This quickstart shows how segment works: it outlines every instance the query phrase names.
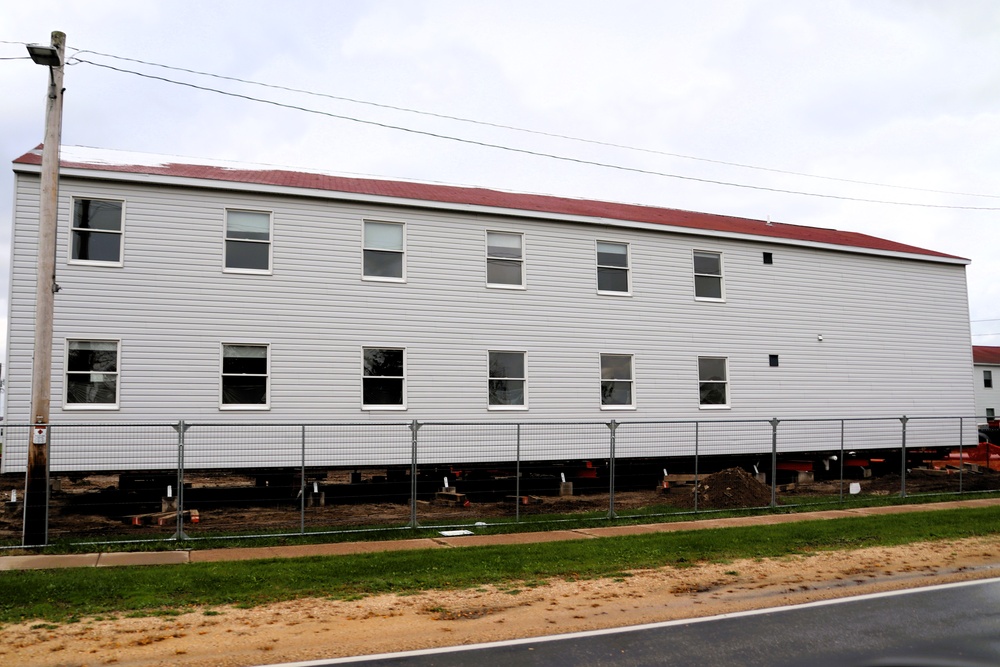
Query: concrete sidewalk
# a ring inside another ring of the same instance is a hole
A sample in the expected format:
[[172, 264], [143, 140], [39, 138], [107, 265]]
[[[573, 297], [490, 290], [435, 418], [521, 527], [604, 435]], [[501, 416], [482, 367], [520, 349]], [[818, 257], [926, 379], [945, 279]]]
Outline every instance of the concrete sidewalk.
[[330, 556], [419, 549], [441, 549], [470, 546], [523, 544], [705, 529], [774, 524], [813, 520], [822, 520], [875, 515], [934, 511], [1000, 505], [1000, 498], [951, 501], [929, 504], [831, 510], [791, 514], [774, 514], [666, 523], [614, 526], [540, 532], [425, 538], [369, 542], [353, 542], [273, 547], [164, 551], [158, 552], [116, 552], [64, 555], [33, 555], [0, 557], [0, 570], [48, 569], [74, 567], [104, 567], [172, 564], [318, 556]]

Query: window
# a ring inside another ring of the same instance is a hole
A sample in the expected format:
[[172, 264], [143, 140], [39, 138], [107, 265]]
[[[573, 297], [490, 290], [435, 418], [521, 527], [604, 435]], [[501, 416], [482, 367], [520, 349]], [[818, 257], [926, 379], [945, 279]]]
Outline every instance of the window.
[[65, 408], [118, 408], [119, 342], [112, 340], [68, 340], [67, 344]]
[[489, 351], [488, 385], [489, 403], [490, 408], [505, 408], [524, 407], [526, 403], [526, 385], [525, 352]]
[[625, 294], [630, 294], [629, 249], [629, 245], [624, 243], [597, 241], [597, 267], [598, 293]]
[[376, 222], [365, 221], [363, 235], [363, 275], [364, 279], [391, 281], [404, 281], [404, 225], [400, 223]]
[[226, 210], [225, 270], [241, 272], [268, 273], [271, 269], [271, 214], [266, 212], [235, 210]]
[[629, 408], [634, 407], [633, 375], [633, 355], [611, 354], [600, 354], [601, 370], [601, 401], [602, 409]]
[[487, 231], [487, 285], [494, 287], [524, 287], [523, 259], [523, 235], [519, 233], [497, 232]]
[[222, 344], [221, 407], [225, 409], [266, 409], [269, 404], [269, 346], [265, 344]]
[[723, 300], [722, 258], [721, 253], [700, 251], [694, 251], [694, 262], [695, 294], [697, 299]]
[[363, 409], [405, 409], [405, 350], [393, 348], [363, 348], [363, 380], [362, 397]]
[[992, 379], [992, 372], [989, 370], [983, 370], [984, 384], [984, 388], [993, 388]]
[[986, 418], [991, 420], [995, 418], [995, 409], [993, 408], [986, 408]]
[[71, 246], [71, 261], [78, 262], [120, 266], [122, 262], [123, 214], [123, 201], [118, 201], [74, 198]]
[[716, 407], [728, 407], [727, 374], [728, 359], [724, 357], [699, 357], [698, 361], [699, 373], [700, 405], [707, 408]]
[[773, 254], [770, 252], [763, 252], [763, 264], [768, 265], [773, 265]]
[[773, 354], [769, 356], [769, 367], [779, 367], [779, 355]]

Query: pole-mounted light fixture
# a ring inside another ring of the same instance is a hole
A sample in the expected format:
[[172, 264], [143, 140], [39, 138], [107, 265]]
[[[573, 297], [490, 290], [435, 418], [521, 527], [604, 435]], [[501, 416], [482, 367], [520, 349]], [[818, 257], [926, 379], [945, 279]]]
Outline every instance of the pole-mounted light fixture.
[[62, 64], [59, 52], [55, 47], [41, 44], [28, 44], [27, 49], [33, 62], [40, 65], [51, 67], [58, 67]]

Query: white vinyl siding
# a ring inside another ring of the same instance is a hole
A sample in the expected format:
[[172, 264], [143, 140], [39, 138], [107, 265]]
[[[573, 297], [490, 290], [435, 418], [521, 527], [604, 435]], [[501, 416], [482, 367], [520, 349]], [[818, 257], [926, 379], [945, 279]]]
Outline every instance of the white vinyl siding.
[[363, 278], [367, 280], [398, 282], [405, 282], [405, 225], [401, 223], [374, 221], [363, 221]]
[[77, 197], [72, 200], [73, 204], [70, 251], [70, 263], [108, 266], [122, 266], [124, 245], [124, 201]]
[[225, 258], [224, 267], [227, 272], [262, 273], [267, 274], [271, 272], [271, 214], [267, 212], [229, 209], [226, 213]]
[[[638, 352], [634, 377], [635, 419], [692, 420], [717, 416], [699, 409], [696, 356], [726, 355], [736, 397], [724, 419], [973, 415], [981, 373], [973, 375], [964, 266], [957, 264], [718, 237], [706, 238], [648, 228], [617, 226], [613, 232], [587, 224], [347, 200], [341, 196], [232, 190], [114, 181], [112, 173], [93, 172], [95, 178], [61, 178], [59, 219], [70, 220], [74, 196], [127, 201], [128, 258], [121, 269], [95, 272], [94, 266], [60, 265], [53, 358], [65, 358], [65, 339], [123, 340], [119, 421], [219, 420], [220, 343], [270, 342], [269, 413], [234, 410], [224, 415], [230, 421], [389, 421], [402, 415], [379, 410], [361, 411], [361, 348], [380, 346], [406, 348], [406, 420], [607, 421], [599, 399], [599, 354]], [[29, 423], [39, 178], [19, 171], [16, 178], [6, 395], [6, 423]], [[227, 209], [274, 212], [273, 276], [234, 275], [220, 272], [221, 225]], [[360, 220], [406, 220], [406, 285], [360, 281]], [[488, 230], [523, 230], [532, 286], [525, 291], [484, 289], [484, 246]], [[489, 411], [485, 359], [488, 350], [524, 350], [529, 366], [530, 411]], [[617, 299], [595, 294], [595, 237], [629, 244], [633, 297]], [[692, 299], [692, 252], [707, 247], [724, 255], [726, 305], [717, 308]], [[8, 441], [4, 449], [3, 470], [24, 460], [24, 446]], [[65, 373], [53, 373], [53, 411], [64, 406]], [[71, 415], [82, 422], [105, 422], [108, 415], [84, 410]], [[69, 233], [59, 235], [59, 257], [68, 257]], [[762, 248], [776, 251], [773, 266], [761, 263]], [[780, 354], [781, 367], [767, 368], [768, 354]], [[906, 391], [885, 391], [887, 377]]]

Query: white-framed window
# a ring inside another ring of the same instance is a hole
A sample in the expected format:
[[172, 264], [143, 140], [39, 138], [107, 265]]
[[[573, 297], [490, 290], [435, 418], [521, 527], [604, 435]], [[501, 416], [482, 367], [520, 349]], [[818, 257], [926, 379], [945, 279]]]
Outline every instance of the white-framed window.
[[633, 355], [629, 354], [608, 354], [600, 353], [601, 409], [631, 409], [635, 407]]
[[522, 233], [493, 231], [487, 231], [487, 253], [486, 262], [488, 287], [514, 288], [521, 288], [525, 287], [524, 272], [524, 239]]
[[984, 384], [984, 388], [993, 388], [992, 371], [990, 370], [984, 370], [983, 373]]
[[722, 259], [722, 253], [716, 252], [694, 250], [693, 258], [695, 289], [695, 298], [701, 300], [724, 301], [724, 289]]
[[991, 420], [995, 418], [995, 409], [993, 408], [986, 408], [986, 418]]
[[488, 392], [490, 409], [523, 409], [527, 407], [527, 387], [526, 354], [521, 351], [492, 351], [488, 351]]
[[222, 343], [221, 351], [220, 409], [269, 409], [269, 383], [270, 365], [269, 344], [253, 343]]
[[70, 251], [70, 262], [74, 263], [110, 266], [123, 266], [124, 201], [78, 197], [73, 197], [73, 206]]
[[597, 255], [597, 273], [598, 293], [604, 294], [627, 295], [631, 294], [629, 243], [605, 241], [598, 240], [596, 245]]
[[365, 220], [363, 224], [363, 278], [367, 280], [401, 282], [405, 282], [405, 225], [402, 223]]
[[728, 376], [728, 357], [698, 357], [698, 364], [700, 403], [700, 408], [729, 408]]
[[362, 409], [368, 410], [383, 409], [405, 409], [406, 405], [406, 348], [364, 347], [362, 366]]
[[249, 210], [227, 209], [225, 227], [225, 251], [224, 270], [228, 272], [255, 273], [271, 273], [271, 230], [272, 216], [270, 212]]
[[119, 405], [119, 392], [120, 340], [87, 340], [71, 339], [66, 341], [66, 364], [64, 409], [117, 409]]

